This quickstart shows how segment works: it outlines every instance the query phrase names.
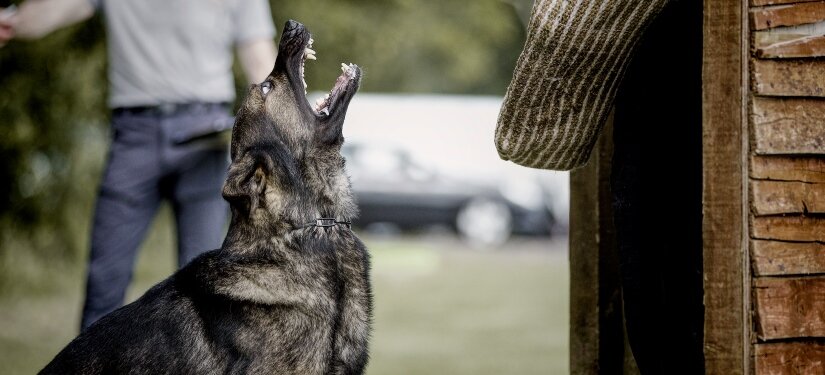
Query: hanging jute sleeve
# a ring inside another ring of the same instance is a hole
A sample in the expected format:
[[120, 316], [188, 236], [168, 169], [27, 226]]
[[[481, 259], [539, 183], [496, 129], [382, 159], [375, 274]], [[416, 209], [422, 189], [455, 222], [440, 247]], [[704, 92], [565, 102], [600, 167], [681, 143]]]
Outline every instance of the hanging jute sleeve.
[[501, 158], [528, 167], [557, 170], [572, 170], [586, 163], [600, 131], [613, 103], [617, 89], [641, 33], [669, 0], [537, 0], [533, 4], [526, 43], [520, 55], [499, 116], [495, 136], [495, 144]]

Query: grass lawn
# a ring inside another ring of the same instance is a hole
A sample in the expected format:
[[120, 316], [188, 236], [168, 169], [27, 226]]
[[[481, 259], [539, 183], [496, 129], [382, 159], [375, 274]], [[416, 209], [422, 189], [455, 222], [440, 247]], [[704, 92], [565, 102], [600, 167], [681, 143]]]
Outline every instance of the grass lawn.
[[[373, 280], [375, 299], [375, 315], [369, 374], [564, 374], [568, 372], [568, 268], [565, 240], [550, 241], [524, 240], [515, 242], [495, 251], [481, 252], [465, 248], [457, 241], [441, 236], [435, 239], [417, 238], [386, 239], [363, 236], [373, 256]], [[66, 268], [50, 279], [55, 283], [48, 290], [29, 293], [24, 289], [0, 298], [0, 374], [34, 374], [76, 335], [84, 283], [82, 266]], [[149, 287], [173, 271], [172, 235], [167, 211], [163, 211], [164, 219], [156, 221], [152, 234], [141, 252], [129, 298], [133, 300]]]

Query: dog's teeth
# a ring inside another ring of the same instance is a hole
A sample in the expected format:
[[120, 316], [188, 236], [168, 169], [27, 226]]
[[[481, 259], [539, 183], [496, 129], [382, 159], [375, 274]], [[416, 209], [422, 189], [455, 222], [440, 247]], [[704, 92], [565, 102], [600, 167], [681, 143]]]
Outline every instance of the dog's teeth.
[[306, 47], [304, 51], [304, 57], [307, 59], [313, 60], [317, 60], [316, 55], [316, 51], [315, 51], [308, 47]]
[[323, 108], [320, 112], [320, 113], [324, 113], [323, 114], [328, 116], [329, 115], [329, 111], [328, 108]]
[[346, 72], [349, 68], [345, 63], [341, 63], [341, 66], [342, 72]]

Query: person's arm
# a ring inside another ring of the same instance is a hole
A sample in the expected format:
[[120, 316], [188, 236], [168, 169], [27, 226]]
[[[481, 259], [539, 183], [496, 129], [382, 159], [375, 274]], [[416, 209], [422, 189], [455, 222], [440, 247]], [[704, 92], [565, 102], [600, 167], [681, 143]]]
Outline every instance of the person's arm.
[[237, 46], [238, 58], [248, 82], [252, 83], [256, 83], [264, 80], [272, 70], [276, 57], [276, 48], [274, 42], [271, 38], [258, 38], [243, 42]]
[[13, 37], [24, 39], [36, 39], [44, 36], [55, 30], [90, 18], [94, 13], [94, 8], [90, 0], [29, 0], [21, 4], [15, 15], [0, 19], [0, 47]]
[[275, 62], [277, 51], [273, 38], [275, 34], [268, 0], [245, 0], [237, 3], [232, 12], [233, 34], [232, 38], [237, 52], [239, 62], [248, 82], [253, 83], [258, 83], [265, 79], [272, 70]]
[[16, 13], [16, 8], [17, 7], [13, 6], [8, 8], [0, 8], [0, 48], [7, 42], [14, 37], [14, 30], [13, 25], [14, 17]]

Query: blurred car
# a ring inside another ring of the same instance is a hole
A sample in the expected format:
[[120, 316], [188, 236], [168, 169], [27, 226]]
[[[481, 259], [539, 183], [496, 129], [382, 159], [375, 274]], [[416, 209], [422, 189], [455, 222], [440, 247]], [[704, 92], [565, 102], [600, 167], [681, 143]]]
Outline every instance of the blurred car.
[[363, 228], [378, 223], [392, 224], [403, 230], [413, 230], [437, 225], [449, 227], [470, 243], [483, 246], [493, 246], [505, 242], [512, 233], [538, 235], [549, 235], [555, 220], [550, 208], [548, 192], [536, 181], [506, 181], [502, 183], [463, 180], [434, 172], [415, 161], [407, 151], [396, 148], [355, 143], [345, 145], [342, 151], [347, 160], [347, 168], [361, 214], [354, 224]]

